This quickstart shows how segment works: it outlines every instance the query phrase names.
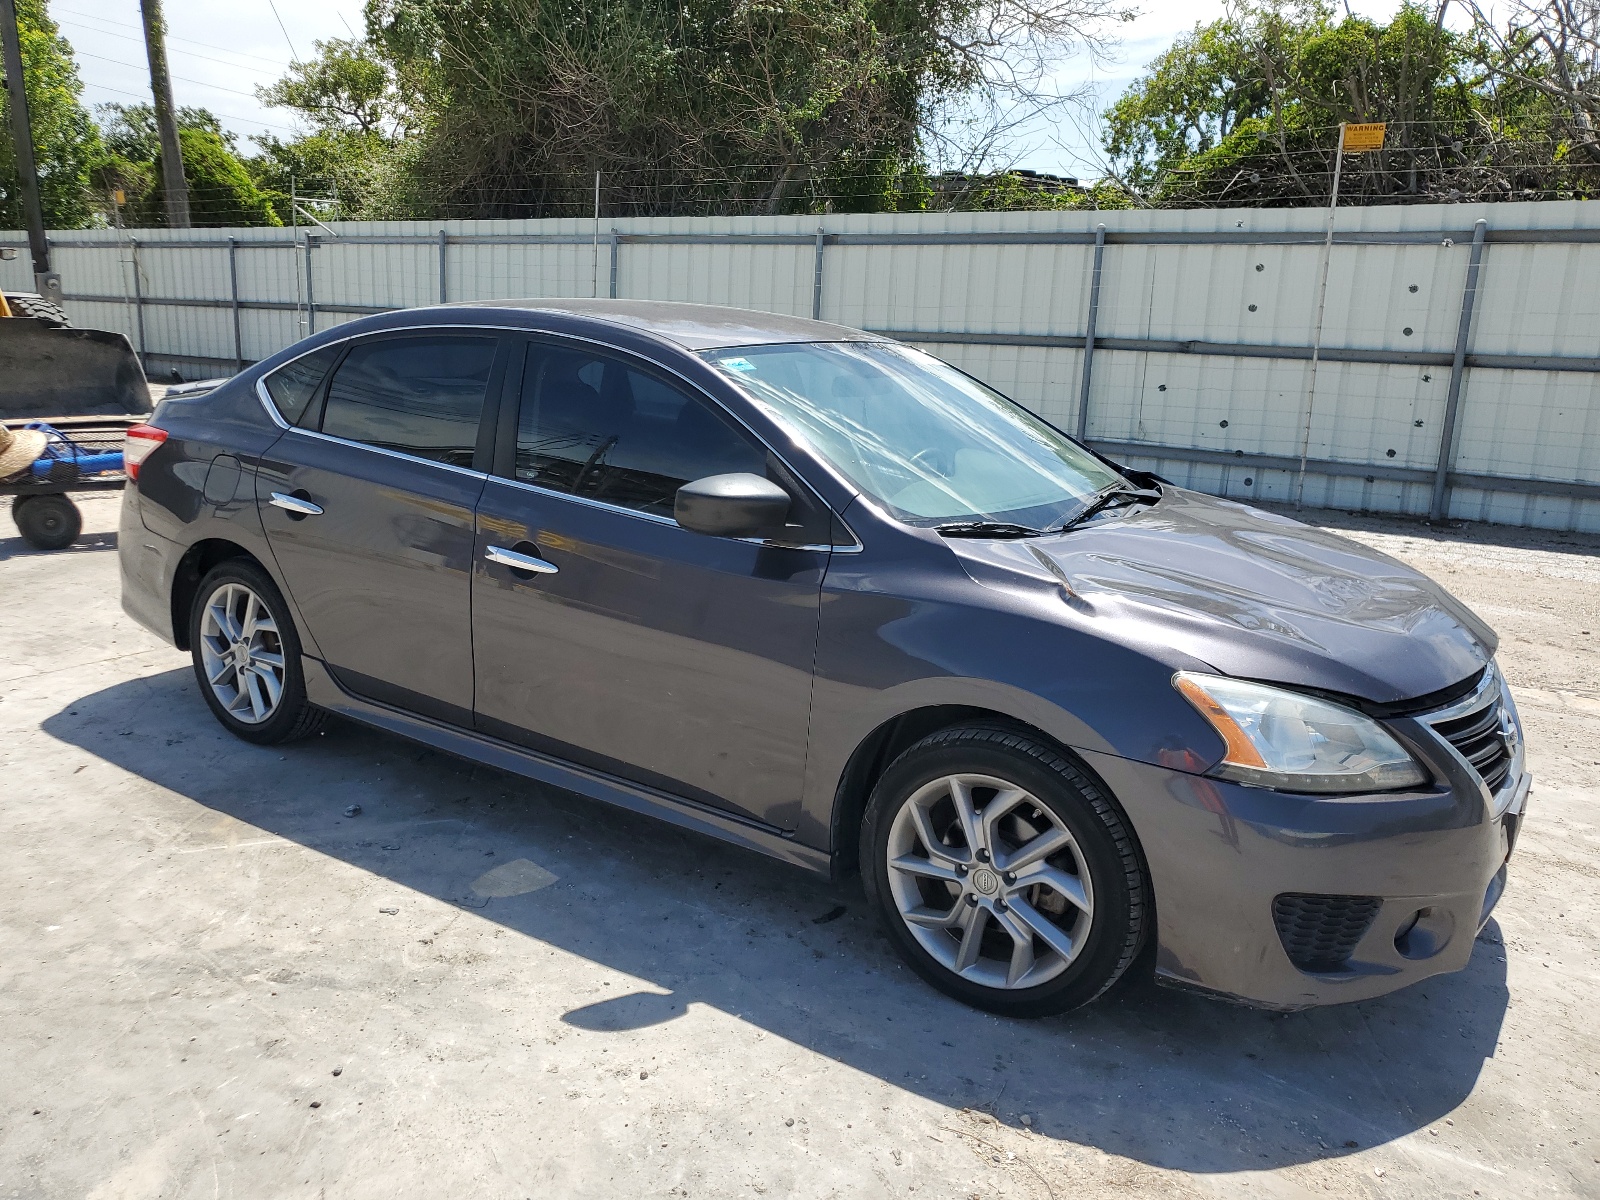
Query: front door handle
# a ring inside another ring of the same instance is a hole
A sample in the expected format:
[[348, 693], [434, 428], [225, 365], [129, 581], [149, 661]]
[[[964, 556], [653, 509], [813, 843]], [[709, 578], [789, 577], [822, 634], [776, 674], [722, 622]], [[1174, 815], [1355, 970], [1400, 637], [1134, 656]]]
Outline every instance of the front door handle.
[[322, 515], [324, 510], [316, 504], [306, 499], [292, 495], [276, 492], [272, 492], [270, 499], [271, 504], [299, 516], [305, 516]]
[[489, 561], [506, 566], [514, 570], [539, 574], [556, 574], [560, 570], [556, 565], [540, 558], [496, 546], [488, 546], [485, 552], [485, 558]]

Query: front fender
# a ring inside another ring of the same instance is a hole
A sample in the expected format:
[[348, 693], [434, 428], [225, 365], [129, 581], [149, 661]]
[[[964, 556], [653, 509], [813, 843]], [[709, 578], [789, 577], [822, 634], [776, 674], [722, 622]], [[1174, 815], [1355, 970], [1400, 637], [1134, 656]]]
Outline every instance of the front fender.
[[953, 706], [990, 712], [1034, 727], [1071, 749], [1201, 772], [1216, 762], [1225, 750], [1221, 739], [1170, 685], [1174, 668], [1206, 669], [1171, 651], [1131, 643], [1095, 626], [1096, 617], [1072, 611], [1048, 588], [1003, 593], [946, 572], [893, 571], [865, 562], [839, 564], [837, 557], [825, 584], [820, 616], [806, 785], [795, 832], [800, 841], [831, 849], [834, 805], [851, 756], [887, 721], [928, 708]]

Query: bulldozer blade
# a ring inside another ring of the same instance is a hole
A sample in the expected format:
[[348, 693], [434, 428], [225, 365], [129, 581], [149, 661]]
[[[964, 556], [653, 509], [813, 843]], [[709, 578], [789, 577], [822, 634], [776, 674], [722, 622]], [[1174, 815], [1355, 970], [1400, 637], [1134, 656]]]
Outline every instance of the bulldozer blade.
[[126, 335], [109, 331], [60, 327], [29, 317], [0, 318], [0, 419], [11, 420], [66, 415], [144, 415], [153, 407], [143, 371]]

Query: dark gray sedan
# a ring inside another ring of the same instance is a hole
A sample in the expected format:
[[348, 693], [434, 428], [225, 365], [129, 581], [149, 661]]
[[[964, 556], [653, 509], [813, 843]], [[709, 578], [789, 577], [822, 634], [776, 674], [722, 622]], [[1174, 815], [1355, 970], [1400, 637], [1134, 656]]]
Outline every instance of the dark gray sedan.
[[972, 378], [910, 347], [839, 326], [738, 310], [666, 303], [553, 301], [437, 307], [359, 320], [307, 339], [198, 398], [172, 398], [129, 436], [120, 553], [126, 611], [192, 655], [200, 690], [221, 724], [243, 739], [278, 743], [314, 730], [330, 711], [833, 875], [859, 874], [905, 961], [937, 988], [998, 1014], [1043, 1015], [1092, 1001], [1135, 964], [1164, 981], [1280, 1009], [1371, 997], [1462, 966], [1501, 892], [1529, 787], [1517, 718], [1488, 627], [1428, 579], [1383, 555], [1276, 515], [1194, 493], [1106, 460]]

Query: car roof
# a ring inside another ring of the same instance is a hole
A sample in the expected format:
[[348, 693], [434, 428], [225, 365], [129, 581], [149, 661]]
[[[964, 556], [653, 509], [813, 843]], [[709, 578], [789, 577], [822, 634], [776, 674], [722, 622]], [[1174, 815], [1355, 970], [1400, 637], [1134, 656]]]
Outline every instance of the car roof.
[[845, 326], [779, 314], [730, 307], [680, 302], [577, 298], [537, 298], [464, 302], [450, 307], [506, 309], [577, 317], [635, 329], [690, 350], [786, 343], [884, 340], [879, 336]]

